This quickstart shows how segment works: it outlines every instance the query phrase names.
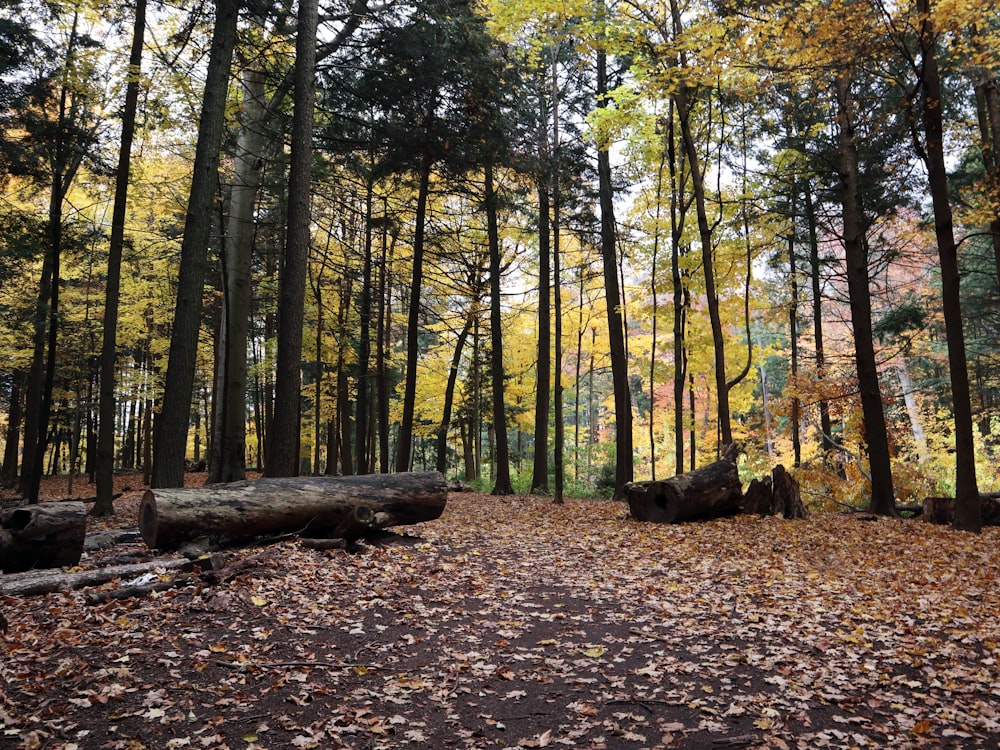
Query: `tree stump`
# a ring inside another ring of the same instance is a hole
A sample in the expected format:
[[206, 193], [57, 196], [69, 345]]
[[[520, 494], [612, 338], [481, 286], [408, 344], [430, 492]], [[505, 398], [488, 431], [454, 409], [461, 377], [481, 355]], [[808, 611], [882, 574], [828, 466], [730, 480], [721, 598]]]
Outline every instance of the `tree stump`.
[[21, 572], [37, 568], [53, 568], [77, 565], [81, 559], [86, 531], [86, 508], [83, 502], [76, 501], [33, 505], [0, 511], [0, 568], [5, 573]]
[[742, 488], [735, 463], [723, 460], [693, 471], [664, 480], [629, 483], [625, 488], [631, 516], [640, 521], [671, 523], [699, 519], [721, 517], [739, 512], [742, 495]]
[[432, 520], [440, 516], [446, 504], [447, 487], [443, 476], [435, 471], [378, 475], [270, 478], [192, 488], [158, 489], [146, 491], [139, 510], [139, 531], [150, 548], [173, 549], [192, 539], [209, 537], [220, 543], [238, 543], [269, 535], [295, 533], [303, 536], [357, 538], [371, 530]]
[[807, 513], [801, 498], [800, 487], [796, 479], [789, 474], [782, 465], [777, 465], [772, 471], [771, 476], [752, 480], [745, 494], [742, 509], [743, 513], [756, 514], [763, 516], [781, 516], [786, 519], [807, 518]]

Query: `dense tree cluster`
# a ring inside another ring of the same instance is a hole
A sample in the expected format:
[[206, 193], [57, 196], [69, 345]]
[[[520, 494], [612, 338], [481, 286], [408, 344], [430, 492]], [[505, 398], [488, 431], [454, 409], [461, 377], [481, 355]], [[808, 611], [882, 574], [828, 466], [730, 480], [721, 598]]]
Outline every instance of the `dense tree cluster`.
[[979, 493], [994, 482], [1000, 372], [995, 357], [1000, 263], [1000, 10], [971, 0], [890, 4], [878, 0], [625, 2], [423, 0], [197, 4], [191, 8], [7, 0], [0, 7], [0, 279], [3, 476], [34, 501], [43, 473], [89, 474], [98, 483], [98, 512], [109, 512], [111, 472], [143, 468], [156, 487], [181, 485], [186, 460], [206, 460], [211, 481], [233, 481], [252, 468], [273, 475], [437, 469], [504, 494], [581, 492], [684, 471], [738, 442], [752, 471], [780, 462], [794, 467], [812, 498], [893, 515], [897, 502], [934, 493], [957, 496], [957, 527], [979, 528]]

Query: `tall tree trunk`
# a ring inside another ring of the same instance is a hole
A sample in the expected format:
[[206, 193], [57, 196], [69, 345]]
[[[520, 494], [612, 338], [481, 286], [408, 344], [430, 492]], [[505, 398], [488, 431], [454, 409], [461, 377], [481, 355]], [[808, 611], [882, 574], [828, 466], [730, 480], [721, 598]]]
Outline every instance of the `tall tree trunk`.
[[372, 298], [371, 291], [373, 267], [373, 258], [372, 254], [373, 240], [372, 216], [373, 212], [373, 178], [370, 171], [366, 184], [365, 208], [364, 251], [362, 266], [362, 281], [359, 293], [359, 315], [360, 321], [357, 374], [356, 421], [355, 443], [357, 459], [357, 474], [370, 473], [368, 424], [369, 420], [370, 365]]
[[[795, 384], [799, 374], [798, 317], [799, 290], [796, 252], [797, 194], [796, 175], [792, 174], [790, 215], [791, 225], [788, 240], [788, 260], [789, 264], [790, 300], [788, 314], [790, 347], [791, 351], [790, 364], [791, 381]], [[798, 468], [801, 464], [800, 407], [797, 384], [795, 385], [791, 399], [791, 425], [793, 456], [793, 467]]]
[[217, 398], [218, 410], [214, 422], [213, 456], [210, 462], [210, 482], [230, 482], [243, 480], [246, 476], [246, 431], [247, 357], [251, 301], [251, 267], [254, 239], [254, 206], [262, 175], [266, 137], [264, 122], [266, 111], [264, 104], [265, 73], [248, 67], [242, 74], [241, 126], [237, 138], [235, 164], [226, 237], [222, 261], [223, 277], [223, 295], [220, 373]]
[[954, 528], [978, 532], [982, 529], [982, 511], [977, 482], [970, 387], [962, 321], [958, 253], [948, 192], [948, 179], [943, 146], [942, 94], [935, 48], [936, 38], [929, 0], [916, 0], [916, 8], [920, 21], [922, 111], [929, 186], [932, 199], [941, 275], [942, 302], [947, 340], [954, 418], [956, 471]]
[[882, 515], [896, 515], [888, 437], [875, 357], [867, 251], [865, 241], [859, 182], [857, 146], [849, 78], [845, 72], [836, 77], [837, 112], [836, 117], [839, 129], [840, 171], [843, 212], [844, 242], [858, 381], [865, 427], [864, 439], [867, 445], [873, 489], [868, 511]]
[[542, 161], [544, 165], [538, 179], [537, 189], [539, 213], [539, 264], [537, 326], [536, 384], [533, 461], [531, 493], [547, 493], [549, 488], [548, 477], [548, 444], [551, 360], [551, 296], [550, 197], [547, 176], [547, 148], [542, 147]]
[[[352, 449], [351, 410], [349, 369], [344, 357], [345, 345], [338, 346], [337, 365], [337, 414], [340, 427], [341, 459], [342, 474], [346, 476], [354, 474], [354, 457]], [[352, 293], [352, 284], [350, 278], [342, 279], [338, 312], [338, 326], [339, 338], [341, 342], [347, 341], [347, 319], [348, 309]]]
[[396, 472], [407, 472], [411, 467], [413, 447], [413, 429], [416, 393], [416, 380], [419, 351], [419, 337], [423, 267], [427, 209], [432, 161], [432, 156], [428, 153], [423, 156], [418, 193], [413, 248], [410, 303], [408, 312], [407, 335], [407, 348], [402, 413], [397, 441]]
[[279, 284], [279, 311], [274, 414], [269, 432], [269, 454], [264, 473], [269, 477], [298, 476], [300, 467], [301, 364], [306, 276], [311, 236], [310, 225], [311, 216], [310, 203], [313, 122], [315, 105], [316, 35], [318, 23], [318, 0], [300, 0], [296, 37], [295, 80], [288, 195], [288, 229]]
[[492, 495], [512, 495], [513, 491], [510, 475], [509, 456], [504, 394], [505, 390], [504, 375], [500, 285], [501, 264], [497, 206], [497, 198], [494, 186], [493, 165], [488, 163], [484, 171], [484, 199], [487, 221], [489, 252], [491, 312], [490, 316], [493, 419], [495, 437], [494, 460], [495, 474]]
[[[817, 220], [810, 181], [806, 180], [804, 193], [805, 213], [808, 235], [812, 299], [812, 311], [816, 366], [816, 378], [821, 383], [826, 377], [826, 358], [824, 338], [822, 292], [821, 269], [817, 228]], [[819, 403], [822, 454], [826, 457], [834, 448], [832, 433], [832, 423], [827, 400], [823, 398]]]
[[116, 404], [115, 397], [115, 378], [117, 370], [117, 333], [122, 256], [124, 244], [124, 228], [128, 193], [131, 149], [135, 130], [143, 41], [145, 29], [146, 0], [137, 0], [135, 13], [123, 118], [108, 257], [102, 346], [100, 359], [99, 426], [96, 472], [96, 502], [90, 512], [97, 517], [113, 514], [113, 484]]
[[[625, 485], [634, 478], [631, 399], [622, 310], [622, 299], [618, 279], [617, 244], [610, 156], [606, 145], [598, 145], [598, 170], [601, 231], [601, 250], [605, 287], [609, 342], [615, 409], [616, 465], [614, 499], [625, 499]], [[606, 53], [601, 49], [597, 55], [597, 95], [599, 107], [607, 106], [608, 82]]]
[[551, 64], [551, 88], [553, 131], [552, 145], [553, 165], [551, 170], [552, 192], [552, 245], [554, 310], [555, 314], [554, 333], [554, 445], [553, 458], [554, 480], [554, 503], [563, 503], [564, 473], [565, 429], [563, 399], [563, 374], [562, 370], [563, 348], [561, 277], [561, 219], [560, 215], [561, 203], [560, 172], [559, 84], [556, 52], [553, 48]]
[[377, 396], [378, 449], [380, 473], [388, 473], [390, 468], [389, 427], [389, 387], [387, 367], [388, 333], [390, 326], [391, 309], [389, 291], [388, 273], [390, 264], [388, 257], [391, 247], [388, 241], [387, 201], [384, 201], [383, 217], [387, 220], [383, 228], [381, 254], [379, 262], [379, 297], [377, 318], [375, 380]]
[[184, 480], [184, 463], [193, 396], [195, 367], [201, 318], [206, 264], [219, 177], [218, 172], [225, 118], [229, 80], [241, 2], [237, 0], [217, 0], [215, 24], [206, 78], [191, 187], [186, 216], [168, 362], [161, 409], [154, 431], [154, 463], [151, 481], [155, 488], [182, 487]]

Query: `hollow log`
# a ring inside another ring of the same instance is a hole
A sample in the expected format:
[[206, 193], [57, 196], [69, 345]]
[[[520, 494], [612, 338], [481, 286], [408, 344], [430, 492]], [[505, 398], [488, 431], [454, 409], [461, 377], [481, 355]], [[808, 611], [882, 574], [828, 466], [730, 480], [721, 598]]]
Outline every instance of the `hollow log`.
[[634, 482], [626, 485], [626, 494], [632, 518], [642, 521], [669, 523], [731, 515], [739, 512], [742, 495], [742, 489], [736, 465], [730, 461], [723, 460], [665, 480]]
[[0, 510], [0, 568], [5, 573], [15, 573], [38, 568], [47, 569], [77, 565], [81, 559], [86, 531], [86, 510], [84, 502], [71, 502], [49, 503]]
[[302, 536], [357, 538], [371, 530], [432, 520], [440, 516], [446, 504], [447, 486], [442, 475], [436, 472], [403, 473], [341, 477], [330, 476], [261, 479], [193, 488], [151, 489], [145, 493], [139, 509], [139, 531], [150, 548], [173, 549], [192, 539], [208, 536], [219, 543], [238, 543], [269, 535], [295, 533]]

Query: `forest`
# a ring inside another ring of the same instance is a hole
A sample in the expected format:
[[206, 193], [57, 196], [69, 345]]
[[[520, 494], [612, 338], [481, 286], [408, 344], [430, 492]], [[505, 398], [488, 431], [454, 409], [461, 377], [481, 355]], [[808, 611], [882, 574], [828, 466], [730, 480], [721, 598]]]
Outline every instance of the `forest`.
[[0, 7], [0, 342], [0, 434], [3, 481], [32, 503], [49, 474], [96, 484], [95, 515], [110, 513], [114, 474], [141, 471], [151, 487], [181, 487], [186, 467], [206, 467], [209, 482], [231, 482], [256, 472], [273, 477], [437, 470], [484, 492], [562, 497], [620, 496], [628, 481], [668, 477], [714, 460], [727, 444], [739, 444], [746, 477], [783, 463], [798, 479], [809, 507], [890, 515], [929, 496], [955, 497], [955, 527], [981, 529], [980, 495], [997, 489], [1000, 283], [1000, 12], [991, 2], [945, 1], [560, 0], [370, 0], [179, 4], [6, 0]]

